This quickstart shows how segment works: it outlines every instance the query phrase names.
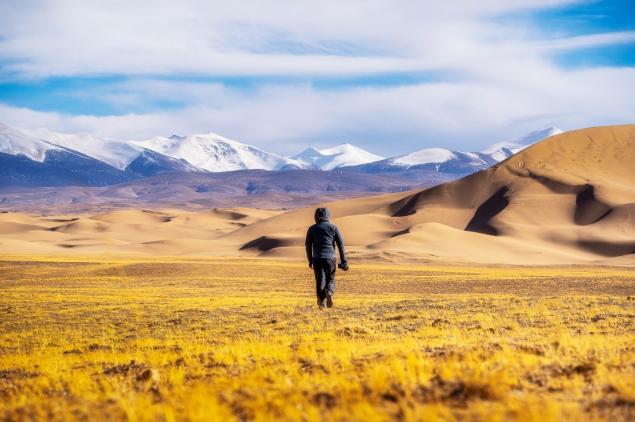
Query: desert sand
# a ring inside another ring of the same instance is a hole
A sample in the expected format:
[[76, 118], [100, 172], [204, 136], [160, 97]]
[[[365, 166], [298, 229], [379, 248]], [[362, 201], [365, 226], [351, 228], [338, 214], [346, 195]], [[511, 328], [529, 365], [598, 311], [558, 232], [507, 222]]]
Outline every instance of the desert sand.
[[[554, 136], [524, 150], [496, 166], [453, 182], [422, 190], [359, 198], [326, 203], [343, 234], [352, 260], [403, 260], [516, 264], [598, 264], [635, 265], [635, 142], [635, 125], [581, 129]], [[206, 212], [195, 212], [176, 209], [147, 210], [129, 209], [93, 214], [43, 216], [18, 213], [0, 213], [0, 254], [49, 254], [203, 256], [258, 256], [282, 258], [302, 258], [305, 230], [312, 222], [313, 206], [288, 212], [246, 208], [216, 209]]]

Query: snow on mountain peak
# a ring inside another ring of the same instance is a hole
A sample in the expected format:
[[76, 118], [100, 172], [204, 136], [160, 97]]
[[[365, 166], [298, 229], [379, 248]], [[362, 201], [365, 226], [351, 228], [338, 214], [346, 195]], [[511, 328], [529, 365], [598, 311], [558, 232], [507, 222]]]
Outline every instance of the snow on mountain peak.
[[308, 147], [300, 153], [290, 158], [300, 163], [300, 168], [319, 168], [319, 164], [328, 161], [328, 157], [323, 154], [318, 150], [312, 147]]
[[196, 167], [213, 172], [230, 171], [246, 169], [259, 169], [272, 170], [281, 168], [288, 164], [292, 164], [292, 160], [286, 159], [276, 154], [268, 153], [255, 147], [232, 140], [213, 133], [191, 135], [183, 137], [172, 136], [168, 138], [160, 136], [141, 141], [133, 141], [135, 145], [152, 150], [173, 158], [183, 159]]
[[546, 138], [562, 133], [564, 131], [555, 127], [549, 127], [549, 128], [533, 131], [523, 136], [513, 140], [500, 142], [490, 145], [480, 152], [482, 153], [505, 158], [518, 152], [534, 143]]
[[328, 148], [319, 150], [311, 147], [290, 158], [300, 161], [306, 167], [311, 167], [323, 170], [332, 170], [341, 167], [370, 163], [384, 159], [384, 157], [374, 154], [348, 143], [344, 143]]
[[457, 157], [455, 153], [447, 149], [441, 148], [428, 148], [417, 151], [390, 159], [391, 164], [399, 166], [408, 167], [415, 165], [434, 163], [442, 163]]
[[323, 155], [332, 155], [344, 153], [352, 151], [365, 151], [349, 143], [343, 143], [332, 147], [319, 150]]
[[122, 170], [142, 152], [141, 148], [123, 141], [97, 137], [89, 134], [74, 134], [58, 133], [43, 129], [37, 129], [30, 132], [53, 144], [79, 152], [85, 155], [108, 164], [118, 169]]
[[[19, 129], [0, 123], [0, 152], [12, 155], [22, 155], [40, 162], [44, 161], [48, 150], [59, 150], [74, 151], [107, 164], [120, 170], [124, 170], [141, 156], [147, 163], [156, 162], [154, 166], [171, 171], [175, 168], [186, 171], [205, 171], [216, 172], [252, 169], [277, 170], [295, 168], [329, 170], [366, 165], [375, 168], [395, 167], [408, 169], [416, 166], [444, 168], [483, 168], [505, 159], [531, 144], [562, 132], [559, 128], [552, 127], [532, 132], [514, 140], [491, 145], [482, 152], [462, 152], [439, 148], [429, 148], [386, 159], [346, 142], [326, 149], [308, 148], [293, 157], [285, 157], [212, 133], [197, 134], [182, 136], [174, 134], [168, 137], [160, 136], [138, 141], [120, 141], [102, 138], [87, 134], [61, 134], [42, 129], [36, 130]], [[140, 161], [134, 165], [139, 171]]]
[[0, 124], [0, 152], [12, 155], [22, 155], [36, 161], [41, 162], [45, 159], [46, 151], [53, 149], [60, 149], [60, 148], [36, 136], [28, 131], [20, 129], [1, 123]]
[[543, 139], [563, 133], [564, 131], [556, 127], [550, 127], [542, 130], [533, 131], [519, 138], [519, 139], [516, 141], [522, 145], [528, 146], [533, 143], [537, 142]]

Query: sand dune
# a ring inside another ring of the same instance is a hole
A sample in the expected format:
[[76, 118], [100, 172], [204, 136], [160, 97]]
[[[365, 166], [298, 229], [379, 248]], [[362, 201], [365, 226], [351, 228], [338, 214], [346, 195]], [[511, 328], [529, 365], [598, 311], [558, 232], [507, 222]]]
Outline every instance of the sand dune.
[[[354, 254], [363, 255], [369, 251], [389, 252], [397, 256], [484, 262], [530, 263], [560, 263], [604, 261], [608, 258], [629, 256], [635, 261], [635, 174], [631, 166], [635, 159], [635, 125], [583, 129], [555, 136], [531, 147], [494, 167], [459, 180], [408, 194], [397, 194], [344, 201], [328, 204]], [[241, 244], [244, 251], [250, 240], [260, 236], [267, 236], [271, 249], [277, 249], [275, 239], [286, 239], [283, 247], [288, 249], [289, 236], [300, 239], [311, 217], [311, 209], [305, 209], [282, 215], [225, 235], [219, 241]], [[257, 247], [251, 251], [256, 254], [274, 254], [272, 250]]]
[[[366, 197], [327, 203], [345, 238], [352, 259], [430, 260], [493, 263], [534, 264], [595, 263], [635, 264], [635, 172], [632, 168], [635, 158], [635, 125], [583, 129], [551, 137], [519, 153], [496, 166], [459, 180], [423, 190]], [[54, 253], [249, 256], [302, 257], [304, 236], [312, 221], [313, 207], [285, 212], [246, 208], [214, 209], [208, 212], [193, 212], [174, 209], [152, 210], [126, 209], [97, 214], [42, 216], [13, 213], [0, 213], [0, 252], [5, 253]]]
[[269, 217], [277, 215], [280, 211], [236, 208], [232, 209], [214, 209], [208, 212], [191, 212], [180, 210], [159, 210], [155, 211], [131, 209], [120, 210], [94, 215], [85, 214], [79, 215], [40, 216], [17, 213], [0, 213], [0, 251], [5, 254], [16, 253], [39, 253], [54, 254], [58, 253], [111, 254], [147, 254], [170, 255], [197, 254], [219, 254], [211, 240], [227, 233]]

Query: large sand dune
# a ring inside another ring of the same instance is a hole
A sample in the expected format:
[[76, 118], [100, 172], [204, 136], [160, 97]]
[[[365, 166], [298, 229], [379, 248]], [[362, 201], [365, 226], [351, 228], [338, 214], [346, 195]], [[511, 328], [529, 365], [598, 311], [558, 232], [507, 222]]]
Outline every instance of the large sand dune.
[[[578, 130], [551, 137], [525, 150], [496, 166], [456, 181], [419, 191], [367, 197], [328, 203], [336, 223], [341, 228], [352, 258], [400, 260], [404, 259], [526, 264], [595, 263], [635, 264], [635, 145], [635, 124]], [[312, 222], [313, 207], [286, 212], [242, 208], [196, 212], [177, 210], [123, 210], [94, 215], [41, 216], [12, 213], [0, 214], [0, 253], [51, 253], [197, 255], [228, 255], [302, 257], [305, 230]]]
[[[328, 205], [354, 254], [390, 257], [417, 257], [435, 259], [485, 262], [532, 263], [566, 263], [586, 261], [635, 261], [635, 168], [635, 125], [583, 129], [555, 136], [529, 148], [497, 166], [456, 181], [408, 194], [397, 194], [335, 202]], [[302, 209], [259, 222], [221, 237], [217, 241], [259, 254], [272, 255], [302, 255], [301, 245], [307, 222], [311, 221], [312, 209]]]

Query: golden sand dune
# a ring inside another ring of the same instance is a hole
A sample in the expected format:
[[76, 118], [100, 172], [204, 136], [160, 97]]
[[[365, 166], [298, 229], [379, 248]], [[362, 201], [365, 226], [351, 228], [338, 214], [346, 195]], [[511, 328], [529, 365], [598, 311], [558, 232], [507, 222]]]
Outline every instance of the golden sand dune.
[[[367, 197], [328, 203], [334, 221], [342, 231], [352, 258], [405, 259], [525, 264], [598, 263], [635, 264], [635, 156], [635, 124], [577, 130], [552, 137], [528, 148], [496, 166], [456, 181], [419, 191]], [[302, 257], [305, 230], [312, 222], [313, 207], [286, 212], [244, 208], [216, 209], [206, 212], [191, 212], [173, 209], [155, 211], [128, 209], [94, 215], [40, 216], [11, 213], [0, 214], [0, 253], [55, 253], [189, 255]]]
[[280, 211], [234, 208], [232, 209], [214, 209], [208, 212], [190, 212], [176, 209], [154, 211], [131, 209], [121, 210], [95, 215], [66, 215], [45, 217], [18, 213], [0, 213], [0, 252], [5, 253], [33, 253], [138, 254], [178, 255], [189, 254], [218, 254], [211, 241], [224, 234], [266, 218], [279, 214]]
[[[603, 260], [619, 256], [621, 261], [635, 260], [635, 171], [635, 125], [584, 129], [554, 136], [519, 153], [499, 165], [456, 181], [408, 194], [396, 194], [337, 202], [328, 204], [353, 253], [362, 255], [371, 251], [396, 256], [483, 262], [530, 263], [565, 263]], [[287, 254], [302, 255], [291, 246], [300, 244], [306, 226], [311, 220], [311, 209], [302, 209], [254, 224], [221, 237], [219, 241], [246, 249], [251, 245], [253, 253], [280, 255], [278, 248], [284, 248]]]

